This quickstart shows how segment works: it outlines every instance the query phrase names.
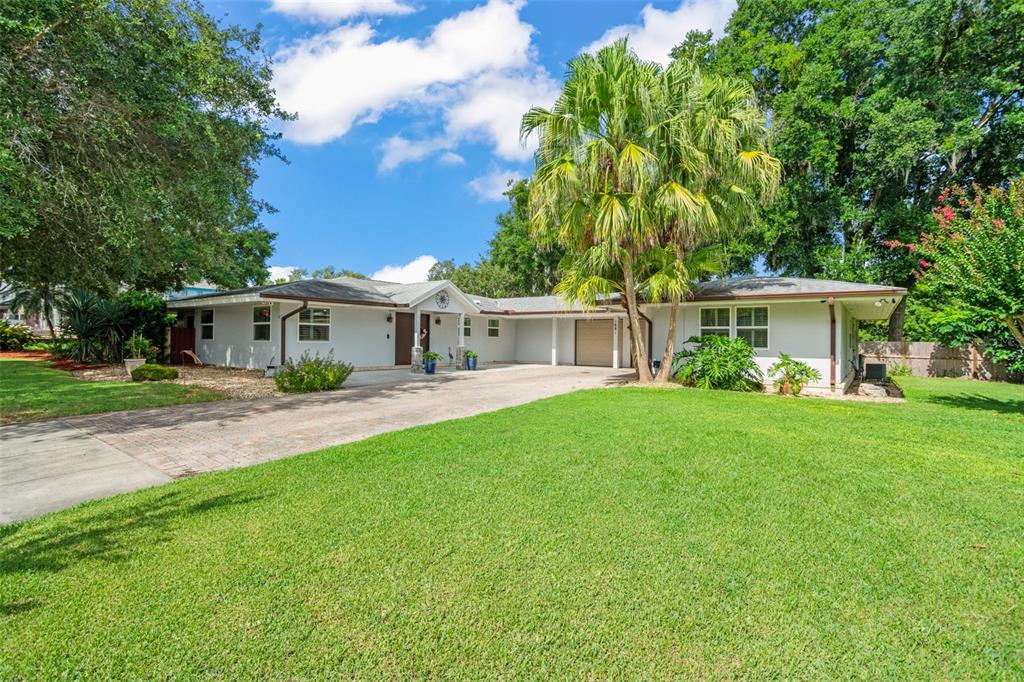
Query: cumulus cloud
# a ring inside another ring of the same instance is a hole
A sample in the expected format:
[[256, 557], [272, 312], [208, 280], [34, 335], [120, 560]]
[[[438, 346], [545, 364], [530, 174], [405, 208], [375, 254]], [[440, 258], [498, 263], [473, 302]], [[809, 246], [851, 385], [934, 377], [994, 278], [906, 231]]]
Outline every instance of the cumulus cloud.
[[504, 169], [495, 169], [485, 175], [475, 178], [468, 183], [469, 188], [481, 201], [499, 201], [504, 199], [504, 194], [507, 190], [510, 181], [516, 181], [525, 177], [520, 171]]
[[415, 11], [414, 7], [398, 0], [272, 0], [271, 10], [277, 12], [315, 21], [332, 21], [350, 19], [357, 16], [384, 15], [404, 15]]
[[270, 280], [273, 281], [280, 279], [288, 279], [293, 271], [298, 266], [272, 266], [274, 265], [268, 267]]
[[729, 17], [736, 6], [736, 0], [683, 0], [676, 10], [660, 10], [648, 4], [641, 11], [640, 23], [615, 26], [607, 30], [601, 38], [584, 48], [582, 52], [593, 52], [627, 35], [632, 49], [643, 59], [668, 64], [670, 50], [683, 40], [690, 30], [711, 30], [716, 35], [721, 35]]
[[355, 125], [375, 122], [388, 112], [401, 111], [430, 123], [442, 122], [441, 129], [417, 139], [398, 134], [384, 141], [379, 169], [385, 172], [401, 165], [452, 150], [466, 140], [491, 144], [499, 157], [513, 162], [528, 159], [532, 149], [519, 143], [519, 118], [532, 105], [548, 105], [557, 97], [558, 85], [538, 63], [531, 42], [534, 28], [520, 18], [521, 1], [491, 0], [485, 5], [465, 10], [438, 23], [426, 38], [394, 38], [381, 41], [372, 25], [365, 21], [329, 29], [286, 47], [275, 56], [275, 89], [284, 108], [298, 113], [298, 120], [285, 124], [285, 136], [298, 143], [321, 144], [342, 137]]
[[371, 275], [371, 279], [400, 283], [407, 283], [422, 282], [427, 280], [430, 268], [437, 263], [437, 259], [431, 255], [421, 255], [406, 264], [386, 265], [376, 271]]

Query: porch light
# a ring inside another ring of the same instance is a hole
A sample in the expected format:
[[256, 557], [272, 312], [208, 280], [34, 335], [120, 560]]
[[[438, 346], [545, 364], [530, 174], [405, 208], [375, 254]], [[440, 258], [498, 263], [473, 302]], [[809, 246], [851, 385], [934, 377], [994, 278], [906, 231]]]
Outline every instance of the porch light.
[[441, 324], [441, 320], [440, 316], [437, 316], [435, 319], [435, 323], [436, 325], [440, 325]]
[[388, 312], [386, 316], [386, 320], [389, 324], [390, 323], [393, 321], [393, 317], [392, 313]]

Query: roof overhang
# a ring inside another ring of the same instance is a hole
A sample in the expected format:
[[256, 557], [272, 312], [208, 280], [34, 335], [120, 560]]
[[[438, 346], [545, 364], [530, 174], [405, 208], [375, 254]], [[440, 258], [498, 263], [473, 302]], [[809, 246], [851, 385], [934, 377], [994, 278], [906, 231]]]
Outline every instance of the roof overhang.
[[305, 302], [312, 302], [328, 304], [393, 308], [400, 308], [405, 306], [390, 302], [364, 301], [340, 299], [333, 299], [310, 297], [291, 296], [276, 294], [265, 294], [261, 293], [258, 297], [264, 300], [275, 300]]
[[[802, 293], [738, 294], [699, 296], [687, 299], [685, 303], [698, 303], [720, 301], [727, 301], [790, 300], [794, 301], [819, 299], [831, 297], [835, 299], [893, 296], [902, 297], [906, 295], [907, 289], [894, 287], [890, 289], [838, 291], [800, 292]], [[666, 304], [651, 304], [653, 305], [668, 305]]]
[[469, 298], [452, 282], [448, 280], [439, 281], [439, 286], [431, 288], [419, 296], [405, 304], [408, 308], [413, 308], [444, 289], [448, 289], [455, 298], [472, 312], [477, 313], [483, 312], [479, 306], [478, 306]]

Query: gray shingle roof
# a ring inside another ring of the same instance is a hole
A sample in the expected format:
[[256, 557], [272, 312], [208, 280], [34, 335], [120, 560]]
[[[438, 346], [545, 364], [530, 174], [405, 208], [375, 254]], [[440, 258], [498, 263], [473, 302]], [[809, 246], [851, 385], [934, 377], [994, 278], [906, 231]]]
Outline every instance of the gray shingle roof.
[[250, 294], [258, 294], [262, 297], [273, 298], [313, 299], [328, 302], [332, 301], [373, 305], [395, 306], [396, 303], [370, 286], [361, 286], [333, 280], [303, 280], [287, 283], [256, 287], [251, 287], [189, 297], [178, 299], [176, 302], [201, 300], [227, 296], [236, 296]]
[[759, 276], [749, 276], [718, 280], [702, 283], [695, 288], [692, 298], [696, 300], [717, 298], [766, 296], [770, 297], [827, 295], [832, 294], [882, 294], [905, 293], [904, 289], [892, 286], [855, 283], [842, 281], [804, 278]]

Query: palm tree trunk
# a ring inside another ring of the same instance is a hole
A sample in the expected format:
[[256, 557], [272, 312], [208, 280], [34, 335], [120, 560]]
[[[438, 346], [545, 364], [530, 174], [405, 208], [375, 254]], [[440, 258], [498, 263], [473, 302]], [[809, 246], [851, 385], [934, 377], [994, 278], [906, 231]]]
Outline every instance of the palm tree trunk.
[[673, 296], [671, 300], [670, 306], [668, 326], [668, 334], [662, 361], [658, 374], [653, 380], [658, 383], [668, 383], [671, 377], [671, 367], [674, 354], [674, 345], [677, 327], [678, 312], [680, 301], [678, 296]]
[[630, 328], [631, 346], [634, 351], [636, 360], [638, 379], [640, 383], [651, 383], [653, 379], [647, 357], [646, 346], [643, 336], [638, 312], [634, 276], [631, 262], [625, 257], [622, 261], [622, 266], [628, 315], [630, 320]]

